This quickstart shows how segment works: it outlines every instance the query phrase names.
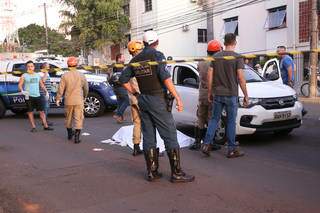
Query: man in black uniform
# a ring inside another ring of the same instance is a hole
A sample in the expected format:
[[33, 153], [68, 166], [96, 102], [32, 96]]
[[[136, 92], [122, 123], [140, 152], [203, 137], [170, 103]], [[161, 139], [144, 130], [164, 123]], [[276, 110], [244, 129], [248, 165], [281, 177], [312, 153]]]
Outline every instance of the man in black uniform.
[[[143, 143], [143, 147], [147, 168], [147, 173], [146, 177], [148, 181], [153, 181], [163, 176], [158, 171], [159, 164], [158, 160], [159, 154], [159, 149], [156, 148], [156, 129], [164, 141], [167, 153], [169, 158], [171, 169], [171, 182], [192, 182], [196, 178], [183, 172], [180, 166], [180, 148], [177, 139], [177, 133], [174, 121], [172, 116], [171, 109], [168, 109], [166, 100], [167, 90], [168, 90], [176, 100], [176, 107], [178, 111], [183, 111], [183, 104], [172, 82], [170, 74], [166, 69], [165, 64], [155, 65], [149, 65], [143, 62], [154, 61], [161, 61], [165, 60], [164, 54], [156, 50], [159, 43], [157, 33], [153, 31], [146, 31], [143, 37], [145, 47], [142, 52], [133, 58], [129, 63], [135, 63], [139, 62], [143, 64], [142, 66], [129, 66], [125, 69], [120, 77], [120, 81], [127, 90], [138, 97], [138, 102], [140, 110], [142, 123]], [[140, 90], [139, 94], [128, 82], [132, 77], [136, 77]]]

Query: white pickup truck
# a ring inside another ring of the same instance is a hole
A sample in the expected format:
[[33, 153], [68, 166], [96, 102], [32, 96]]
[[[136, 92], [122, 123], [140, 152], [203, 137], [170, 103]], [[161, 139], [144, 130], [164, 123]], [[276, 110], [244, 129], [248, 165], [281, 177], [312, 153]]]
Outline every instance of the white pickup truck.
[[[302, 113], [303, 105], [298, 100], [296, 92], [290, 87], [283, 84], [281, 78], [279, 62], [277, 59], [271, 59], [265, 63], [261, 76], [249, 66], [245, 66], [244, 72], [247, 83], [247, 88], [250, 100], [248, 109], [243, 107], [243, 94], [239, 87], [239, 106], [237, 118], [237, 124], [236, 131], [237, 135], [246, 135], [261, 132], [271, 132], [283, 134], [289, 134], [294, 128], [298, 128], [302, 123]], [[196, 63], [183, 63], [179, 64], [172, 64], [167, 67], [171, 74], [175, 86], [181, 97], [184, 104], [184, 111], [179, 113], [173, 108], [173, 115], [177, 123], [181, 123], [185, 125], [195, 125], [198, 100], [199, 75]], [[226, 140], [225, 127], [225, 118], [223, 116], [216, 134], [216, 140]]]

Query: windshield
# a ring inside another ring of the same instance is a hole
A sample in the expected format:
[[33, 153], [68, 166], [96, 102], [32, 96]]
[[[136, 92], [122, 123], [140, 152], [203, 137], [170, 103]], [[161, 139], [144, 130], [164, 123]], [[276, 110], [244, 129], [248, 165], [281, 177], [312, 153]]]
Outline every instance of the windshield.
[[248, 66], [245, 66], [244, 72], [245, 78], [247, 83], [257, 82], [261, 82], [265, 81], [263, 77], [261, 77], [258, 73]]

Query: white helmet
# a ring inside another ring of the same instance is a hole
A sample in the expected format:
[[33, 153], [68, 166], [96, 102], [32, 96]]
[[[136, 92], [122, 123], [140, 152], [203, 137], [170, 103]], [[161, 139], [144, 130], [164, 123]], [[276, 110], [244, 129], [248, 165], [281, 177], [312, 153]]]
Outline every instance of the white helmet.
[[158, 36], [156, 32], [151, 30], [150, 31], [146, 31], [143, 36], [143, 41], [148, 44], [150, 45], [151, 44], [157, 41], [158, 41]]

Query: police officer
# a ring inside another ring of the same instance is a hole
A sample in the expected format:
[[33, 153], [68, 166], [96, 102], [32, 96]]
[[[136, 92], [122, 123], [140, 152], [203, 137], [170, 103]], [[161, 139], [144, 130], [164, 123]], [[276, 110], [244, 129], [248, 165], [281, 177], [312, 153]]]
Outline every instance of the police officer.
[[[158, 170], [159, 164], [158, 159], [159, 155], [159, 151], [156, 147], [156, 129], [164, 141], [167, 153], [169, 158], [171, 169], [171, 182], [190, 182], [194, 181], [195, 177], [182, 171], [180, 164], [180, 148], [177, 139], [177, 133], [172, 114], [166, 103], [165, 97], [168, 90], [176, 100], [176, 109], [181, 112], [183, 109], [183, 104], [172, 82], [171, 77], [164, 64], [154, 65], [150, 65], [143, 62], [152, 61], [160, 61], [165, 60], [164, 54], [156, 50], [159, 43], [157, 33], [153, 31], [146, 31], [143, 37], [145, 47], [142, 52], [133, 58], [130, 62], [132, 63], [139, 62], [143, 65], [138, 67], [132, 66], [128, 66], [124, 71], [120, 77], [120, 81], [128, 91], [138, 97], [138, 101], [142, 123], [143, 143], [143, 147], [147, 169], [146, 179], [149, 181], [153, 181], [161, 177], [162, 175]], [[136, 77], [140, 89], [140, 93], [133, 88], [129, 82], [131, 77]]]
[[[80, 143], [80, 136], [81, 130], [83, 126], [84, 114], [84, 100], [87, 95], [89, 90], [88, 87], [88, 83], [85, 77], [82, 73], [78, 72], [76, 68], [77, 64], [77, 58], [73, 57], [69, 57], [67, 62], [70, 71], [64, 74], [61, 79], [57, 93], [56, 100], [56, 105], [59, 106], [63, 95], [64, 95], [65, 112], [66, 118], [65, 124], [67, 129], [68, 140], [72, 140], [74, 134], [74, 143]], [[74, 132], [71, 125], [74, 120], [75, 131]]]
[[[131, 114], [134, 127], [133, 130], [133, 141], [134, 147], [132, 155], [135, 156], [139, 155], [143, 153], [140, 148], [141, 136], [141, 118], [140, 118], [138, 102], [137, 97], [130, 93], [129, 92], [129, 96], [131, 108]], [[133, 40], [128, 43], [128, 50], [130, 54], [134, 57], [139, 54], [142, 50], [144, 46], [142, 41], [137, 41]], [[138, 85], [136, 78], [131, 78], [129, 82], [130, 82], [131, 86], [138, 92], [140, 91]]]
[[[205, 62], [199, 62], [198, 65], [199, 77], [200, 81], [199, 90], [199, 96], [197, 110], [197, 120], [194, 132], [195, 134], [195, 142], [188, 148], [191, 150], [199, 150], [201, 147], [201, 141], [204, 137], [206, 132], [205, 128], [208, 123], [209, 117], [210, 119], [211, 109], [211, 104], [209, 104], [208, 99], [207, 73], [210, 66], [210, 62], [203, 61]], [[207, 52], [208, 56], [212, 56], [217, 52], [221, 51], [222, 47], [219, 41], [215, 40], [210, 40], [207, 46]], [[215, 145], [211, 148], [215, 150], [220, 149], [220, 145]]]

